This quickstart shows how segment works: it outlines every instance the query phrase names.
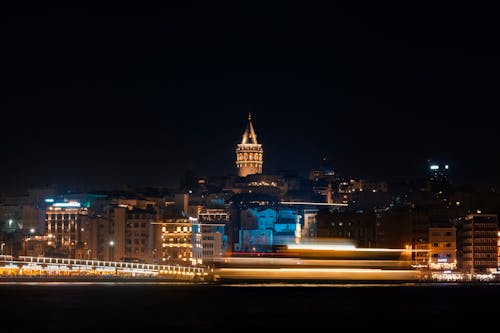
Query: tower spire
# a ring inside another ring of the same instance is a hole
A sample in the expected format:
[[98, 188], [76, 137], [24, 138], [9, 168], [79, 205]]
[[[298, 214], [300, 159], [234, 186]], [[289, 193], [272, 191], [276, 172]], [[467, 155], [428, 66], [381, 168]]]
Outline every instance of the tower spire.
[[248, 118], [248, 123], [246, 128], [243, 134], [241, 144], [258, 144], [257, 137], [251, 119], [251, 114], [249, 111]]
[[251, 121], [251, 113], [249, 113], [248, 122], [248, 127], [250, 143], [253, 144], [258, 144], [257, 140], [257, 136], [253, 127], [253, 125]]

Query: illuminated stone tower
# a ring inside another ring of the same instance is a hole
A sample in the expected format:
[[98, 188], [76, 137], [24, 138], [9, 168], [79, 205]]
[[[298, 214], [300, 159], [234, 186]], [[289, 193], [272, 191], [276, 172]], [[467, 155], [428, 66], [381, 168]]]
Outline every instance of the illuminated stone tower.
[[236, 152], [236, 163], [238, 170], [238, 175], [241, 177], [245, 177], [252, 174], [262, 174], [263, 158], [263, 152], [262, 145], [258, 143], [257, 138], [251, 120], [251, 115], [249, 112], [248, 119], [248, 124], [243, 135], [241, 143], [237, 145]]

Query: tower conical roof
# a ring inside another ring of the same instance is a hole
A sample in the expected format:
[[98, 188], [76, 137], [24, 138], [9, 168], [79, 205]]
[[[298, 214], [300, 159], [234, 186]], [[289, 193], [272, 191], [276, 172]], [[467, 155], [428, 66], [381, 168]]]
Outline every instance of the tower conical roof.
[[247, 126], [243, 135], [241, 144], [258, 144], [257, 137], [254, 130], [253, 125], [251, 121], [251, 113], [249, 113], [248, 118], [248, 122]]

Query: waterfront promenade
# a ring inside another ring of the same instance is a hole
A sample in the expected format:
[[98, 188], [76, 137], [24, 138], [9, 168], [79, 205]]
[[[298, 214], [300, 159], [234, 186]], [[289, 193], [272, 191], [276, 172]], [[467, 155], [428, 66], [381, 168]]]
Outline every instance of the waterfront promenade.
[[21, 256], [17, 258], [4, 255], [0, 257], [0, 282], [138, 282], [180, 281], [193, 282], [246, 283], [271, 283], [276, 282], [297, 283], [301, 282], [316, 283], [384, 283], [457, 282], [500, 282], [500, 275], [496, 274], [480, 275], [473, 275], [454, 272], [430, 271], [426, 270], [400, 267], [387, 263], [363, 267], [355, 266], [356, 262], [351, 260], [333, 261], [325, 261], [320, 266], [315, 259], [313, 267], [310, 261], [293, 260], [293, 266], [287, 261], [286, 265], [241, 266], [234, 263], [222, 267], [204, 266], [159, 265], [140, 263], [37, 257]]
[[200, 267], [175, 265], [162, 265], [139, 263], [107, 261], [41, 257], [20, 256], [15, 258], [7, 255], [0, 255], [0, 281], [12, 280], [25, 281], [90, 281], [95, 280], [99, 281], [110, 280], [114, 281], [121, 280], [125, 281], [138, 280], [151, 280], [155, 281], [162, 280], [202, 281], [208, 278], [208, 273], [204, 267]]

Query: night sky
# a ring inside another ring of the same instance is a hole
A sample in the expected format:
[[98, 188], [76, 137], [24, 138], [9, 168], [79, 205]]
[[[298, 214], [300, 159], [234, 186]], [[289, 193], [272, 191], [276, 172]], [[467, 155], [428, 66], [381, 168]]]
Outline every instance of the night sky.
[[179, 7], [22, 7], [5, 9], [2, 21], [2, 63], [0, 99], [2, 114], [0, 133], [2, 160], [0, 192], [21, 191], [33, 186], [56, 183], [80, 186], [113, 186], [126, 183], [136, 186], [174, 186], [188, 169], [205, 176], [235, 174], [235, 148], [244, 130], [248, 112], [252, 113], [255, 130], [264, 150], [264, 172], [271, 173], [280, 169], [294, 170], [304, 176], [327, 155], [338, 174], [371, 179], [400, 180], [420, 177], [425, 171], [427, 158], [451, 164], [455, 182], [500, 183], [499, 130], [495, 115], [499, 110], [499, 60], [496, 10], [471, 3], [467, 5], [405, 4], [364, 3], [316, 5], [311, 2], [250, 2], [245, 3], [179, 2]]

